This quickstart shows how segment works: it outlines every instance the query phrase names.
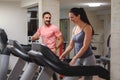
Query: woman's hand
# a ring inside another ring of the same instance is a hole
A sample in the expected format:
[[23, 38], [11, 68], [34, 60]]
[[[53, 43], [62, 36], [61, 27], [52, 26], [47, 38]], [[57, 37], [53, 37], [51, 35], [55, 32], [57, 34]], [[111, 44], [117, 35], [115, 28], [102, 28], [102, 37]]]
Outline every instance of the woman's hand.
[[65, 56], [63, 52], [62, 55], [58, 58], [63, 61], [65, 58]]
[[70, 61], [69, 65], [74, 66], [75, 63], [77, 59], [76, 57], [72, 57], [74, 58]]

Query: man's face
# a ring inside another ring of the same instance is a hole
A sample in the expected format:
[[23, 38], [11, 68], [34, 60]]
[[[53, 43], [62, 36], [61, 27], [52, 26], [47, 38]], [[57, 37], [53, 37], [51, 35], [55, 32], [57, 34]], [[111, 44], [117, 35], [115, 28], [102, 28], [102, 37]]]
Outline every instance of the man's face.
[[44, 24], [48, 26], [50, 25], [51, 19], [51, 15], [49, 14], [45, 14], [43, 18]]

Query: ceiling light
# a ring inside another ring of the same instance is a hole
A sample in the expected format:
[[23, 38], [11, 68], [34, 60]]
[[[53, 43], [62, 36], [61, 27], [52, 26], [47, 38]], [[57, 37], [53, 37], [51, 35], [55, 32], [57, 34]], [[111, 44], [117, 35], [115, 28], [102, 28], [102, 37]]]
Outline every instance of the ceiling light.
[[102, 5], [102, 3], [87, 3], [84, 5], [88, 5], [90, 7], [98, 7]]

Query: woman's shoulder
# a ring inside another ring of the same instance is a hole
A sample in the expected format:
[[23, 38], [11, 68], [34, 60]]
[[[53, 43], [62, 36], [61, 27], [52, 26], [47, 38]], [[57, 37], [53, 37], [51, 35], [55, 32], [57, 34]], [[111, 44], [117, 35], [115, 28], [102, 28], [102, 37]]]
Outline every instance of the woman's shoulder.
[[92, 26], [88, 24], [89, 25], [85, 25], [87, 26], [83, 29], [83, 32], [88, 33], [92, 33]]
[[84, 27], [83, 31], [84, 30], [92, 30], [92, 26], [88, 24]]

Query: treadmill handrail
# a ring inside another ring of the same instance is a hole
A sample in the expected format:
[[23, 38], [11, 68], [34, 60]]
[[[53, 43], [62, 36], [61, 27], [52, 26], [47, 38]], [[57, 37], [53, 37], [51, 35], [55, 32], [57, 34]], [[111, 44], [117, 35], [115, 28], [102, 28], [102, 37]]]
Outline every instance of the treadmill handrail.
[[[102, 78], [108, 79], [110, 78], [110, 74], [109, 71], [100, 66], [96, 65], [97, 66], [69, 66], [69, 64], [66, 64], [61, 61], [49, 48], [44, 45], [41, 45], [40, 43], [39, 48], [40, 46], [39, 51], [33, 52], [34, 53], [29, 53], [27, 54], [31, 55], [35, 60], [37, 56], [37, 61], [38, 63], [36, 64], [39, 64], [40, 59], [41, 60], [45, 62], [47, 66], [51, 67], [54, 71], [67, 76], [88, 76], [97, 75]], [[39, 57], [41, 53], [43, 54], [43, 58]], [[33, 54], [35, 55], [32, 55]]]
[[12, 54], [23, 59], [24, 60], [29, 62], [33, 62], [32, 61], [29, 56], [29, 55], [23, 52], [17, 48], [16, 48], [12, 46], [8, 48], [11, 50]]

